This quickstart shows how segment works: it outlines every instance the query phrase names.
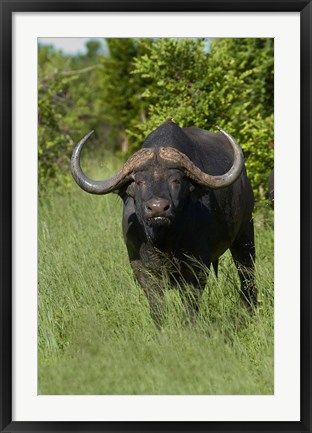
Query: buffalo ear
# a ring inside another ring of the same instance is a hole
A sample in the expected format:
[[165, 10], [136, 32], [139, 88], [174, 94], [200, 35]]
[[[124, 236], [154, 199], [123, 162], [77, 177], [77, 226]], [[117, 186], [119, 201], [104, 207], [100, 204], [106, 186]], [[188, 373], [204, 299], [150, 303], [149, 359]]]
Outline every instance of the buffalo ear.
[[134, 188], [135, 184], [136, 183], [132, 182], [130, 184], [124, 185], [118, 190], [114, 191], [116, 193], [124, 200], [126, 200], [127, 197], [134, 197]]
[[197, 199], [201, 198], [203, 195], [207, 194], [207, 189], [204, 188], [196, 184], [191, 183], [190, 186], [189, 190], [192, 196]]
[[126, 194], [131, 197], [134, 198], [135, 192], [135, 182], [132, 182], [126, 187], [125, 192]]
[[191, 196], [196, 199], [200, 198], [201, 196], [205, 194], [205, 192], [202, 187], [195, 182], [188, 178], [188, 184], [187, 188], [186, 193], [187, 196]]

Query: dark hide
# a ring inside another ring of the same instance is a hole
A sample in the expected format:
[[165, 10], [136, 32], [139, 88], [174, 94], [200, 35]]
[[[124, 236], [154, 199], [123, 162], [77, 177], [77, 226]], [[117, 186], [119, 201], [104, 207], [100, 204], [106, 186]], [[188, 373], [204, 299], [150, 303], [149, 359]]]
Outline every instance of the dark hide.
[[[164, 272], [168, 274], [172, 284], [185, 282], [195, 289], [194, 306], [196, 310], [200, 293], [206, 284], [207, 274], [199, 264], [204, 264], [208, 269], [212, 263], [217, 275], [219, 257], [229, 248], [240, 275], [242, 296], [248, 308], [256, 305], [256, 291], [253, 280], [255, 253], [252, 214], [254, 202], [252, 189], [244, 168], [239, 178], [229, 187], [217, 190], [207, 189], [192, 183], [180, 168], [160, 159], [156, 157], [135, 173], [135, 182], [122, 188], [119, 193], [124, 202], [123, 221], [123, 231], [131, 265], [150, 302], [151, 312], [155, 320], [159, 321], [159, 299], [162, 295], [161, 279]], [[201, 169], [210, 175], [221, 175], [228, 171], [233, 161], [233, 151], [225, 136], [194, 127], [182, 129], [172, 122], [165, 122], [146, 138], [142, 148], [173, 147], [184, 153]], [[170, 268], [169, 262], [175, 264], [174, 269]]]

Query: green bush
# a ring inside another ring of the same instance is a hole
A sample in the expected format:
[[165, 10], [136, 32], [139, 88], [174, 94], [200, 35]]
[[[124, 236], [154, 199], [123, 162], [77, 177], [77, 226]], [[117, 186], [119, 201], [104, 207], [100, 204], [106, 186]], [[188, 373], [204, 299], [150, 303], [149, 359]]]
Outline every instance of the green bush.
[[69, 185], [70, 181], [69, 162], [74, 143], [78, 141], [84, 134], [92, 129], [96, 129], [101, 134], [101, 127], [104, 123], [102, 108], [99, 97], [99, 70], [101, 66], [98, 61], [99, 55], [94, 45], [88, 45], [89, 50], [86, 55], [73, 57], [66, 55], [50, 46], [39, 46], [38, 51], [38, 147], [38, 165], [39, 169], [40, 191], [44, 191], [46, 183], [52, 180], [54, 184], [64, 186]]

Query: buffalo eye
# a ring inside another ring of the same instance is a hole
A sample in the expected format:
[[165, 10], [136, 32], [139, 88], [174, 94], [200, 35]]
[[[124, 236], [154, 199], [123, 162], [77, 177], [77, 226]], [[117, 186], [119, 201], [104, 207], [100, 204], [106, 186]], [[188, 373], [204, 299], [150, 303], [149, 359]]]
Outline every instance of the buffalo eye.
[[181, 179], [177, 178], [176, 179], [172, 179], [172, 183], [176, 185], [180, 185], [181, 183]]
[[181, 185], [182, 181], [182, 177], [180, 176], [174, 176], [172, 177], [171, 177], [170, 181], [172, 185], [177, 186]]
[[143, 176], [139, 174], [140, 175], [136, 175], [135, 178], [135, 183], [137, 187], [141, 187], [145, 184], [145, 180]]

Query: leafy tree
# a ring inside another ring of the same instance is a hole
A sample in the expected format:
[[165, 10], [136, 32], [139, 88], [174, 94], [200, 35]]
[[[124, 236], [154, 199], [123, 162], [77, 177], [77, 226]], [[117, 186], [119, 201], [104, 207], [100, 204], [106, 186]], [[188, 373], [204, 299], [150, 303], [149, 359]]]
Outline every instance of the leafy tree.
[[[145, 54], [135, 59], [133, 73], [136, 76], [140, 77], [143, 83], [144, 90], [141, 96], [148, 104], [148, 118], [146, 124], [138, 125], [138, 143], [142, 140], [145, 134], [168, 117], [177, 117], [182, 127], [189, 123], [193, 123], [199, 118], [203, 118], [202, 113], [206, 108], [206, 104], [204, 100], [203, 95], [205, 85], [202, 72], [207, 69], [207, 56], [203, 50], [203, 42], [191, 39], [157, 39], [151, 45], [147, 39], [140, 43], [145, 49]], [[133, 137], [137, 137], [134, 131]]]
[[109, 53], [108, 56], [102, 57], [101, 62], [103, 66], [101, 77], [101, 83], [103, 103], [105, 106], [105, 118], [108, 122], [110, 126], [110, 137], [116, 144], [115, 148], [120, 149], [121, 146], [125, 152], [128, 150], [128, 138], [126, 132], [133, 124], [145, 121], [145, 114], [146, 106], [145, 102], [142, 98], [142, 83], [141, 78], [132, 74], [134, 58], [142, 54], [146, 46], [152, 43], [152, 40], [148, 39], [142, 45], [139, 40], [132, 38], [108, 38], [106, 41]]
[[210, 53], [205, 50], [205, 41], [201, 39], [158, 39], [151, 44], [144, 55], [135, 57], [133, 73], [142, 79], [145, 89], [142, 95], [148, 103], [147, 121], [133, 126], [129, 132], [135, 149], [143, 142], [144, 137], [168, 117], [174, 117], [181, 127], [194, 125], [213, 130], [219, 125], [233, 134], [242, 146], [245, 154], [247, 168], [257, 198], [262, 197], [266, 187], [268, 174], [273, 165], [273, 95], [272, 91], [273, 81], [273, 41], [266, 39], [219, 39], [212, 41]]
[[58, 71], [58, 64], [69, 65], [68, 59], [64, 59], [61, 51], [56, 51], [51, 47], [39, 46], [38, 114], [38, 137], [39, 177], [42, 181], [42, 187], [46, 180], [62, 173], [59, 168], [63, 166], [66, 161], [66, 157], [71, 147], [71, 141], [67, 135], [66, 131], [62, 131], [61, 124], [62, 118], [66, 113], [67, 109], [66, 105], [66, 101], [70, 84], [74, 77], [72, 76], [59, 76]]
[[62, 51], [56, 50], [50, 46], [38, 46], [38, 137], [39, 177], [44, 185], [48, 179], [53, 179], [62, 185], [70, 182], [69, 168], [69, 162], [74, 143], [90, 129], [96, 129], [101, 132], [101, 126], [104, 122], [101, 101], [98, 97], [99, 91], [99, 71], [100, 65], [98, 61], [99, 43], [96, 42], [88, 45], [88, 51], [86, 55], [72, 56], [65, 55]]
[[246, 71], [251, 71], [245, 80], [245, 86], [252, 89], [249, 95], [250, 106], [251, 110], [261, 114], [263, 118], [271, 115], [273, 111], [274, 99], [274, 40], [271, 38], [229, 38], [225, 39], [217, 39], [212, 42], [212, 54], [217, 58], [217, 52], [227, 53], [233, 62], [233, 67], [238, 74], [242, 74]]
[[[250, 177], [256, 198], [263, 198], [265, 191], [267, 195], [267, 182], [268, 176], [274, 165], [274, 121], [273, 117], [274, 101], [274, 44], [273, 39], [255, 38], [242, 39], [237, 38], [233, 39], [217, 39], [213, 41], [209, 61], [212, 68], [220, 66], [226, 71], [227, 62], [231, 61], [231, 68], [242, 81], [229, 109], [229, 117], [224, 116], [225, 121], [217, 120], [235, 136], [240, 143], [244, 152], [247, 170]], [[225, 72], [223, 81], [229, 82], [229, 75]]]

